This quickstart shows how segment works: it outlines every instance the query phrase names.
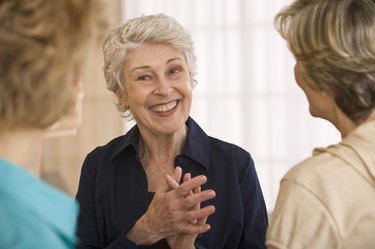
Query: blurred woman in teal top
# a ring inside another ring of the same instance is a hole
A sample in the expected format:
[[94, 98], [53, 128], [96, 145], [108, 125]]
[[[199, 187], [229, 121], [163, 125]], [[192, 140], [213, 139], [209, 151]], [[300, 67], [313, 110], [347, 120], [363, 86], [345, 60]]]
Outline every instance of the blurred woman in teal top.
[[98, 2], [94, 0], [77, 1], [73, 0], [5, 0], [0, 2], [0, 249], [57, 249], [74, 248], [76, 243], [75, 228], [75, 221], [79, 206], [71, 197], [47, 184], [39, 179], [42, 144], [45, 131], [59, 120], [64, 115], [71, 114], [75, 108], [80, 86], [80, 72], [87, 49], [88, 42], [100, 33], [98, 28], [102, 21], [97, 18]]
[[1, 249], [20, 248], [52, 248], [57, 249], [74, 248], [76, 239], [75, 232], [75, 221], [78, 210], [78, 205], [67, 195], [55, 189], [27, 172], [19, 166], [0, 158], [0, 231], [1, 235], [0, 246]]

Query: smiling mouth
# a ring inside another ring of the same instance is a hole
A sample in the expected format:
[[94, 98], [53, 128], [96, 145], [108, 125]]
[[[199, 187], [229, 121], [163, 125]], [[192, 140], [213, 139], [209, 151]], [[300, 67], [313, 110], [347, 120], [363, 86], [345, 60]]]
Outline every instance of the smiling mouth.
[[151, 110], [158, 113], [162, 113], [170, 111], [174, 109], [177, 105], [177, 101], [174, 101], [167, 104], [163, 105], [154, 106], [150, 108]]

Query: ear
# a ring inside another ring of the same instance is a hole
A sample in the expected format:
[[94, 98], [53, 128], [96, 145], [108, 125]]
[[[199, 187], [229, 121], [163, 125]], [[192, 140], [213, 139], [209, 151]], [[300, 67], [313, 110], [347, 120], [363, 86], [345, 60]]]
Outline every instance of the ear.
[[77, 70], [77, 72], [76, 70], [72, 76], [72, 79], [71, 84], [73, 85], [71, 85], [73, 89], [72, 89], [74, 96], [75, 100], [79, 94], [83, 93], [83, 88], [82, 77], [81, 72]]
[[82, 82], [80, 72], [73, 75], [72, 86], [71, 84], [73, 96], [71, 97], [74, 99], [74, 103], [68, 113], [65, 114], [50, 127], [45, 131], [45, 137], [55, 137], [62, 136], [73, 135], [77, 134], [78, 128], [81, 124], [82, 120], [82, 111], [83, 99], [84, 95]]
[[330, 90], [320, 90], [321, 92], [321, 96], [324, 98], [329, 98], [334, 99], [332, 95], [329, 91]]
[[127, 106], [128, 104], [126, 93], [122, 89], [118, 88], [115, 91], [116, 96], [118, 100], [118, 103], [122, 105], [123, 106]]

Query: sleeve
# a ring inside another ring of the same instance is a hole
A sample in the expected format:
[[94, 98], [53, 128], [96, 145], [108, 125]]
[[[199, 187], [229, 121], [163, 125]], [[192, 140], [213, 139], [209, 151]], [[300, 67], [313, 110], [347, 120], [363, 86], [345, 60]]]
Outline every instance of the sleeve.
[[242, 201], [243, 201], [244, 219], [244, 227], [241, 241], [238, 249], [265, 249], [265, 237], [268, 224], [268, 215], [261, 188], [255, 168], [254, 163], [250, 155], [240, 164], [244, 165], [241, 169], [239, 173], [239, 177]]
[[126, 249], [134, 249], [138, 248], [136, 244], [126, 238], [124, 232], [115, 240], [110, 244], [108, 245], [103, 235], [106, 232], [104, 226], [98, 224], [98, 218], [95, 208], [97, 204], [95, 200], [97, 170], [100, 159], [97, 151], [94, 151], [88, 155], [85, 160], [82, 167], [78, 190], [76, 197], [80, 204], [80, 214], [78, 220], [78, 224], [77, 234], [79, 238], [78, 249]]
[[270, 226], [267, 232], [266, 245], [281, 249], [294, 248], [304, 248], [319, 249], [323, 248], [327, 249], [341, 247], [331, 243], [337, 243], [340, 239], [333, 218], [318, 197], [307, 188], [293, 180], [282, 180], [275, 208], [272, 215]]

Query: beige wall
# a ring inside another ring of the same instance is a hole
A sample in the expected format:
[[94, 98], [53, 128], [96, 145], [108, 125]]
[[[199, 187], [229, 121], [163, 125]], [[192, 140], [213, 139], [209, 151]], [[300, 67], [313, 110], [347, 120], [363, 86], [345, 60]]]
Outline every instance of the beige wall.
[[[82, 122], [77, 135], [52, 138], [45, 140], [44, 152], [42, 162], [42, 178], [53, 185], [74, 196], [77, 190], [82, 163], [86, 155], [97, 146], [104, 144], [113, 138], [122, 134], [122, 119], [119, 115], [114, 104], [115, 100], [114, 96], [107, 90], [102, 71], [102, 55], [101, 48], [99, 48], [90, 55], [87, 66], [83, 75], [83, 83], [85, 95], [83, 102], [83, 111]], [[119, 0], [107, 0], [106, 4], [110, 26], [119, 25], [120, 17], [120, 5]]]

